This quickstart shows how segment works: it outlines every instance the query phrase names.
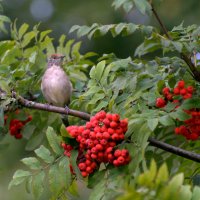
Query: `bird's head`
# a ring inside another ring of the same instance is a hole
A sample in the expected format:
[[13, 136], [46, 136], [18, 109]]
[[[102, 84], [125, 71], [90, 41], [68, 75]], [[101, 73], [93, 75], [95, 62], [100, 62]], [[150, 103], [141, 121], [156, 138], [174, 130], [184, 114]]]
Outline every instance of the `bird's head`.
[[49, 57], [48, 62], [48, 67], [50, 67], [54, 65], [61, 66], [64, 58], [65, 56], [61, 54], [53, 54]]

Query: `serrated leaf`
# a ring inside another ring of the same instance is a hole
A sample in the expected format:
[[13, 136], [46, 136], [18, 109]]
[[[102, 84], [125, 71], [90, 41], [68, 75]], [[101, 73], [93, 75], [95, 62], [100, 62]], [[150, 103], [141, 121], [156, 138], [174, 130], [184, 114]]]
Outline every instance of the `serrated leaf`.
[[88, 177], [88, 186], [87, 184], [88, 188], [92, 188], [96, 186], [97, 183], [98, 185], [99, 180], [105, 179], [104, 178], [106, 171], [107, 170], [103, 170], [99, 171], [93, 174]]
[[21, 39], [27, 30], [28, 30], [29, 26], [27, 23], [25, 23], [19, 28], [18, 35], [19, 39]]
[[97, 112], [106, 107], [107, 107], [109, 102], [107, 101], [105, 101], [101, 100], [97, 107], [93, 110], [93, 112]]
[[40, 162], [37, 158], [33, 157], [27, 157], [29, 158], [25, 158], [21, 160], [21, 161], [31, 169], [36, 170], [43, 168], [42, 167]]
[[99, 62], [95, 68], [95, 78], [97, 81], [101, 81], [100, 80], [102, 77], [103, 72], [105, 68], [105, 61], [100, 61], [102, 62]]
[[173, 112], [169, 114], [173, 119], [177, 120], [177, 119], [181, 121], [183, 121], [191, 118], [191, 115], [188, 114], [182, 110], [179, 109], [175, 112]]
[[49, 183], [50, 189], [52, 193], [52, 194], [54, 197], [58, 197], [58, 196], [61, 192], [61, 191], [65, 189], [66, 186], [65, 181], [66, 181], [65, 174], [61, 173], [60, 172], [58, 165], [59, 164], [55, 164], [51, 166], [49, 172]]
[[73, 181], [69, 188], [68, 187], [68, 191], [71, 195], [79, 197], [77, 196], [79, 196], [78, 191], [77, 181], [75, 180], [73, 180]]
[[60, 130], [61, 136], [71, 138], [73, 138], [66, 129], [66, 128], [63, 123], [60, 128]]
[[170, 126], [174, 125], [174, 121], [172, 119], [169, 115], [167, 115], [160, 117], [159, 120], [160, 123], [165, 126]]
[[3, 107], [0, 106], [0, 127], [3, 127], [4, 125], [4, 112]]
[[101, 200], [104, 195], [104, 194], [106, 187], [106, 179], [102, 179], [98, 181], [100, 182], [97, 184], [96, 185], [91, 192], [90, 197], [89, 195], [89, 200]]
[[168, 169], [167, 170], [167, 165], [165, 164], [163, 164], [159, 169], [155, 180], [157, 185], [161, 184], [159, 183], [164, 183], [168, 180], [169, 176]]
[[183, 46], [182, 43], [178, 42], [172, 42], [173, 45], [178, 52], [181, 53], [182, 51]]
[[54, 152], [58, 155], [62, 155], [63, 154], [63, 150], [60, 145], [61, 141], [57, 135], [56, 134], [52, 127], [48, 127], [46, 133], [49, 144]]
[[148, 119], [147, 122], [148, 126], [152, 132], [153, 131], [154, 131], [158, 124], [158, 118], [154, 118], [152, 119]]
[[9, 190], [12, 186], [16, 185], [14, 186], [21, 184], [27, 177], [31, 176], [31, 173], [28, 171], [22, 170], [18, 170], [14, 173], [13, 178], [9, 184], [8, 188]]
[[193, 190], [192, 199], [190, 200], [199, 200], [200, 194], [200, 187], [195, 186]]
[[146, 0], [134, 0], [135, 5], [138, 10], [143, 14], [150, 13], [151, 7], [148, 1]]
[[50, 149], [48, 149], [42, 145], [37, 149], [35, 151], [36, 155], [40, 158], [45, 162], [48, 163], [52, 163], [54, 161], [54, 157], [52, 156], [50, 151], [48, 150]]
[[67, 189], [70, 185], [72, 180], [71, 176], [70, 165], [69, 159], [65, 156], [64, 156], [59, 163], [59, 168], [60, 174], [63, 174], [63, 178], [65, 179], [64, 182]]
[[0, 21], [7, 22], [7, 23], [11, 23], [11, 22], [10, 18], [4, 15], [0, 15]]
[[45, 177], [45, 173], [46, 172], [42, 171], [40, 173], [34, 176], [33, 175], [32, 184], [32, 191], [35, 198], [36, 199], [38, 199], [40, 197], [44, 190], [44, 184], [43, 182]]
[[23, 38], [21, 45], [23, 47], [27, 46], [35, 36], [35, 32], [33, 31], [26, 33]]
[[79, 168], [78, 169], [77, 163], [78, 151], [77, 150], [73, 150], [71, 151], [70, 162], [75, 173], [78, 178], [79, 176], [80, 180], [82, 176], [81, 176]]

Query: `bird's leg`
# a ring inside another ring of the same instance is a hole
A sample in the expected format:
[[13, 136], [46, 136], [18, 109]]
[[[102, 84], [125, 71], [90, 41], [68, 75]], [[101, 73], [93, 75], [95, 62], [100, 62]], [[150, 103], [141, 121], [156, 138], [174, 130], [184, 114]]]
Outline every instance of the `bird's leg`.
[[45, 103], [47, 111], [48, 110], [49, 110], [50, 105], [53, 105], [50, 103]]
[[67, 111], [67, 116], [69, 112], [69, 110], [70, 110], [68, 106], [65, 106], [65, 110]]

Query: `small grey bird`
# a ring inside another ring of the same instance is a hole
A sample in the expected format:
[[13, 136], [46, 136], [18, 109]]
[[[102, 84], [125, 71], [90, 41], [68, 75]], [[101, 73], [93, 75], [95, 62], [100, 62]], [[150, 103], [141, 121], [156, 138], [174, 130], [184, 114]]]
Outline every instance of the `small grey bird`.
[[[48, 60], [48, 63], [47, 68], [42, 78], [41, 87], [42, 92], [44, 96], [48, 103], [57, 106], [61, 107], [65, 107], [68, 109], [67, 105], [68, 107], [72, 93], [72, 85], [68, 77], [65, 72], [62, 68], [62, 64], [64, 56], [60, 54], [52, 54]], [[68, 127], [68, 121], [66, 117], [62, 118], [64, 124]]]

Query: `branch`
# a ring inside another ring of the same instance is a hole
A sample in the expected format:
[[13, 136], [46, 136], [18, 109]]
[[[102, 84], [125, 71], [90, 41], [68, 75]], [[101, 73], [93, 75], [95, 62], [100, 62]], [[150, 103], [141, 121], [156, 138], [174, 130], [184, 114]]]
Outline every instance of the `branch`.
[[[200, 73], [196, 68], [189, 57], [186, 54], [182, 53], [181, 52], [180, 57], [183, 59], [190, 69], [192, 73], [195, 80], [199, 82], [200, 82]], [[164, 33], [168, 39], [172, 41], [173, 40], [171, 36], [169, 35], [166, 27], [162, 21], [154, 7], [152, 1], [151, 4], [151, 9], [155, 17]]]
[[[45, 104], [38, 103], [31, 101], [27, 100], [20, 96], [16, 96], [16, 94], [17, 93], [13, 92], [13, 97], [17, 99], [19, 104], [20, 104], [24, 107], [32, 109], [42, 110], [52, 112], [69, 115], [81, 118], [81, 119], [89, 121], [90, 120], [90, 116], [88, 113], [82, 112], [75, 110], [69, 109], [68, 112], [65, 108], [53, 106]], [[157, 140], [153, 138], [149, 138], [148, 141], [150, 145], [164, 150], [166, 151], [185, 158], [198, 162], [200, 162], [200, 154], [198, 154], [184, 150], [180, 148], [173, 146]]]
[[194, 152], [187, 151], [178, 147], [176, 147], [172, 145], [159, 141], [153, 138], [149, 138], [148, 141], [150, 144], [150, 145], [164, 150], [169, 152], [187, 159], [192, 160], [198, 162], [200, 162], [200, 154], [192, 153]]
[[90, 115], [87, 113], [71, 109], [67, 110], [66, 109], [62, 107], [58, 107], [46, 104], [38, 103], [31, 101], [27, 100], [20, 96], [16, 96], [16, 93], [13, 92], [13, 97], [17, 99], [19, 104], [20, 104], [24, 107], [32, 109], [42, 110], [52, 112], [68, 115], [69, 115], [73, 116], [78, 117], [84, 120], [88, 120], [90, 119]]

